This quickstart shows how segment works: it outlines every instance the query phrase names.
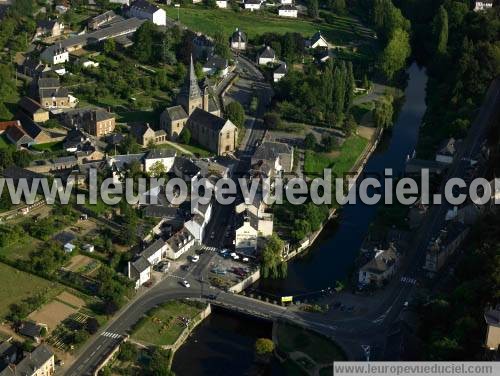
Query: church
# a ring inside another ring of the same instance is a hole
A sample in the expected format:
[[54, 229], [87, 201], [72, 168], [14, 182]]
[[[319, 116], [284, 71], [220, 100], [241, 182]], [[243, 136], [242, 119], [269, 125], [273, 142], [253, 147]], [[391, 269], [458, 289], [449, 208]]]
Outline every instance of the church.
[[236, 147], [238, 135], [238, 128], [229, 120], [222, 119], [220, 109], [216, 101], [210, 93], [208, 84], [206, 81], [200, 86], [196, 77], [192, 57], [191, 57], [189, 73], [178, 97], [178, 105], [166, 108], [160, 116], [160, 125], [166, 132], [169, 139], [175, 142], [185, 127], [190, 130], [192, 139], [202, 146], [219, 155], [223, 155], [233, 152]]

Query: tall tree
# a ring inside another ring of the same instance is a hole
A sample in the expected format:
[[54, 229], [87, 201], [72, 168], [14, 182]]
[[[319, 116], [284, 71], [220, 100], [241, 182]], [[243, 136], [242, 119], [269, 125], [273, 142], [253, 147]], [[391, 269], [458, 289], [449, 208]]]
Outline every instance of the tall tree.
[[440, 55], [444, 55], [447, 51], [448, 37], [448, 15], [447, 11], [444, 6], [441, 6], [433, 21], [433, 32], [435, 40], [436, 46], [436, 53]]
[[410, 56], [411, 52], [409, 37], [408, 33], [402, 29], [396, 29], [393, 33], [388, 43], [380, 57], [379, 65], [382, 72], [388, 79], [392, 79], [395, 73], [404, 67], [409, 56]]
[[345, 100], [345, 95], [346, 91], [345, 89], [346, 75], [347, 71], [346, 70], [345, 62], [342, 61], [339, 65], [337, 65], [334, 71], [334, 76], [333, 99], [333, 112], [337, 119], [337, 120], [341, 118], [343, 114], [344, 110]]
[[308, 0], [307, 3], [307, 5], [308, 15], [313, 18], [318, 18], [319, 16], [319, 9], [318, 0]]
[[233, 101], [226, 106], [225, 111], [227, 118], [233, 122], [237, 127], [241, 129], [243, 127], [245, 118], [245, 113], [243, 107], [239, 102]]
[[347, 68], [345, 86], [345, 91], [346, 89], [345, 96], [344, 111], [349, 112], [353, 102], [355, 85], [355, 80], [353, 70], [353, 66], [351, 61], [350, 60], [347, 64]]

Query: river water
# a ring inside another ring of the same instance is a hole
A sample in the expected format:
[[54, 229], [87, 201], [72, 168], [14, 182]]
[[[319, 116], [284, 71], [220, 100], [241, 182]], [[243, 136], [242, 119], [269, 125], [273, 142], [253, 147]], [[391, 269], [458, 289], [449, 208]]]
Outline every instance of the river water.
[[[344, 279], [351, 270], [362, 241], [375, 214], [377, 207], [358, 203], [345, 206], [341, 213], [340, 220], [332, 221], [324, 230], [313, 247], [305, 256], [295, 259], [289, 263], [287, 278], [282, 280], [261, 280], [255, 288], [264, 292], [278, 296], [308, 293], [335, 286], [335, 281]], [[226, 312], [216, 311], [199, 326], [176, 354], [173, 363], [173, 370], [178, 376], [219, 375], [242, 375], [255, 374], [253, 351], [255, 340], [260, 337], [271, 338], [271, 324], [250, 319]], [[365, 168], [365, 172], [383, 174], [385, 168], [392, 168], [395, 176], [403, 171], [406, 157], [413, 152], [417, 142], [419, 129], [425, 109], [425, 90], [427, 78], [424, 70], [413, 64], [408, 70], [409, 79], [405, 94], [405, 100], [392, 131], [388, 133], [369, 160]], [[284, 372], [278, 364], [272, 364], [265, 374], [280, 375]]]
[[[343, 280], [352, 269], [354, 261], [371, 222], [374, 218], [378, 206], [363, 205], [359, 200], [357, 204], [343, 207], [340, 218], [332, 222], [325, 227], [324, 232], [305, 256], [297, 258], [289, 263], [287, 278], [280, 280], [262, 280], [254, 287], [258, 290], [277, 296], [306, 294], [330, 287], [334, 287], [337, 280]], [[374, 174], [384, 174], [384, 169], [392, 167], [394, 175], [400, 174], [404, 169], [406, 157], [412, 154], [417, 142], [421, 121], [426, 109], [425, 99], [427, 78], [425, 70], [420, 68], [414, 63], [407, 71], [409, 78], [405, 93], [405, 100], [391, 132], [387, 132], [385, 138], [379, 145], [366, 164], [364, 172], [369, 175]]]

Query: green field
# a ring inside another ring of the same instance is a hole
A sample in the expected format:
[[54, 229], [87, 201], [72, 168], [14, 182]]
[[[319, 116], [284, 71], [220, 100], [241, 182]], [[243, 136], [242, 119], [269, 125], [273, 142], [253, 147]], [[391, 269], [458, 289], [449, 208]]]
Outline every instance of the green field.
[[50, 291], [50, 295], [56, 295], [62, 290], [62, 286], [56, 283], [53, 283], [30, 274], [18, 270], [4, 264], [0, 263], [0, 318], [4, 318], [7, 313], [8, 315], [10, 304], [19, 303], [23, 300], [37, 293], [46, 293]]
[[25, 234], [24, 238], [19, 242], [10, 245], [5, 247], [0, 248], [0, 255], [12, 261], [19, 260], [24, 260], [28, 259], [31, 253], [37, 249], [42, 243], [41, 241], [36, 239], [32, 237], [27, 234]]
[[304, 165], [304, 172], [308, 175], [322, 175], [325, 168], [331, 168], [334, 175], [340, 177], [345, 173], [351, 170], [354, 165], [368, 143], [368, 140], [356, 135], [354, 135], [345, 140], [339, 150], [339, 155], [334, 157], [326, 153], [320, 153], [308, 150], [305, 154]]
[[170, 345], [174, 343], [185, 328], [185, 326], [179, 318], [182, 317], [192, 319], [200, 313], [200, 309], [192, 305], [177, 301], [170, 301], [159, 307], [150, 311], [146, 317], [140, 322], [132, 335], [134, 340], [147, 344], [159, 346]]
[[291, 325], [279, 323], [277, 332], [279, 349], [287, 353], [296, 351], [300, 351], [306, 354], [319, 364], [331, 363], [336, 360], [340, 361], [345, 359], [345, 355], [341, 349], [333, 342], [322, 336], [298, 327]]
[[285, 19], [269, 12], [254, 12], [204, 8], [197, 6], [176, 8], [172, 7], [165, 7], [168, 16], [176, 20], [179, 11], [179, 21], [190, 29], [210, 35], [221, 27], [228, 36], [237, 28], [246, 32], [250, 39], [267, 32], [273, 32], [281, 34], [288, 32], [299, 32], [305, 37], [309, 37], [319, 30], [331, 43], [344, 43], [365, 38], [371, 32], [362, 26], [353, 18], [329, 14], [330, 23], [322, 22], [314, 22], [308, 19]]

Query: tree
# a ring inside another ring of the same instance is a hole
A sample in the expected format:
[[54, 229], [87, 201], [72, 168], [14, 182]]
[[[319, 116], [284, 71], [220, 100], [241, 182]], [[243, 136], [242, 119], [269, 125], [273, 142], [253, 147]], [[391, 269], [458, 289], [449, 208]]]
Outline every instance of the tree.
[[190, 130], [186, 127], [184, 127], [179, 137], [180, 142], [184, 144], [189, 144], [191, 140], [191, 134]]
[[342, 64], [336, 66], [334, 70], [333, 79], [333, 96], [332, 100], [333, 104], [333, 112], [338, 120], [341, 118], [344, 112], [345, 101], [346, 97], [346, 79], [347, 73], [346, 66], [344, 62], [340, 63]]
[[375, 107], [373, 111], [373, 116], [374, 122], [376, 127], [383, 127], [385, 128], [391, 126], [393, 121], [393, 96], [388, 95], [381, 99], [382, 100], [377, 101]]
[[159, 177], [165, 175], [167, 171], [165, 166], [161, 160], [154, 162], [149, 169], [149, 175], [153, 177]]
[[306, 149], [313, 150], [315, 149], [317, 142], [317, 140], [314, 134], [312, 133], [308, 133], [305, 137], [304, 141], [304, 145]]
[[287, 271], [287, 265], [285, 261], [283, 261], [282, 252], [284, 248], [284, 242], [275, 234], [274, 234], [266, 238], [266, 243], [261, 256], [261, 268], [264, 279], [269, 277], [274, 278], [282, 278], [286, 277]]
[[112, 38], [108, 39], [107, 38], [104, 42], [103, 49], [106, 54], [109, 54], [115, 51], [116, 49], [116, 44], [114, 39]]
[[134, 56], [142, 63], [149, 63], [153, 55], [153, 36], [157, 26], [150, 21], [145, 21], [139, 28], [135, 33], [133, 37], [134, 41], [133, 48], [132, 46]]
[[436, 53], [440, 55], [444, 55], [447, 51], [448, 37], [448, 15], [447, 11], [444, 6], [440, 6], [439, 11], [436, 15], [433, 21], [433, 31], [435, 42]]
[[150, 359], [149, 366], [150, 371], [153, 376], [169, 376], [172, 374], [169, 368], [169, 363], [171, 354], [170, 351], [157, 347], [155, 347], [152, 354]]
[[325, 152], [329, 152], [333, 150], [337, 145], [337, 143], [335, 137], [329, 134], [323, 134], [321, 142], [322, 144]]
[[308, 15], [313, 18], [318, 18], [319, 16], [319, 11], [318, 0], [308, 0], [307, 3], [307, 5]]
[[255, 351], [258, 357], [259, 356], [269, 356], [273, 353], [274, 349], [274, 344], [272, 340], [267, 338], [258, 338], [255, 343]]
[[332, 0], [331, 3], [331, 7], [333, 11], [340, 14], [344, 14], [346, 11], [346, 4], [345, 0]]
[[120, 349], [118, 355], [118, 359], [121, 361], [128, 362], [132, 362], [136, 360], [138, 353], [137, 349], [135, 345], [129, 342], [124, 342], [120, 347]]
[[243, 128], [245, 119], [245, 113], [243, 107], [239, 102], [233, 101], [226, 106], [225, 111], [227, 118], [233, 122], [239, 129]]
[[264, 122], [265, 126], [269, 129], [273, 129], [275, 130], [280, 128], [281, 126], [281, 120], [280, 115], [274, 112], [267, 112], [263, 117]]
[[408, 33], [402, 29], [396, 29], [392, 35], [387, 45], [380, 56], [379, 66], [382, 72], [388, 79], [392, 79], [395, 73], [404, 67], [408, 58], [411, 54], [411, 50]]
[[230, 59], [231, 55], [230, 49], [229, 48], [228, 39], [222, 28], [220, 28], [215, 31], [214, 38], [214, 53], [225, 59]]
[[349, 61], [347, 64], [347, 70], [345, 80], [345, 97], [344, 110], [346, 113], [350, 111], [353, 102], [355, 85], [355, 80], [353, 72], [353, 67], [352, 62]]

